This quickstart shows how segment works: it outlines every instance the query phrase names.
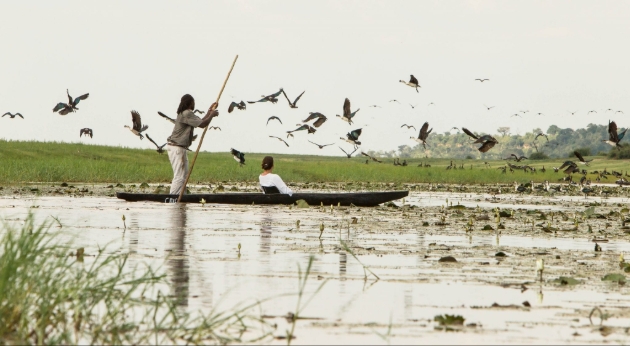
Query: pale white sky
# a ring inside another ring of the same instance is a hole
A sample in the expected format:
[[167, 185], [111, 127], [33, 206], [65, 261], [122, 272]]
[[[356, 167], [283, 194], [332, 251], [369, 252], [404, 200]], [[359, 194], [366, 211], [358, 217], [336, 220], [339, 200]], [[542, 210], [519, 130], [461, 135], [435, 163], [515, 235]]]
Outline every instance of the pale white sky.
[[[149, 140], [141, 141], [122, 126], [131, 124], [130, 109], [139, 111], [151, 137], [163, 143], [170, 134], [173, 125], [156, 115], [159, 110], [174, 117], [181, 96], [188, 92], [196, 98], [198, 107], [206, 109], [215, 98], [235, 54], [240, 56], [220, 104], [221, 115], [212, 122], [224, 131], [210, 131], [201, 149], [226, 152], [232, 147], [247, 152], [344, 155], [334, 146], [319, 150], [306, 139], [322, 144], [337, 143], [346, 148], [339, 138], [352, 129], [363, 127], [362, 150], [391, 150], [402, 144], [416, 145], [409, 137], [418, 134], [400, 127], [404, 122], [419, 126], [426, 120], [440, 134], [454, 126], [494, 133], [500, 125], [521, 133], [553, 124], [574, 128], [615, 119], [620, 127], [630, 126], [625, 118], [630, 115], [630, 49], [627, 43], [630, 32], [630, 1], [320, 1], [155, 1], [41, 1], [1, 2], [0, 41], [0, 112], [21, 112], [26, 119], [0, 118], [0, 139], [64, 141], [151, 148]], [[290, 109], [283, 97], [278, 104], [253, 104], [245, 111], [226, 112], [230, 101], [251, 100], [276, 91], [283, 86], [291, 98], [306, 90], [296, 109]], [[320, 111], [330, 119], [314, 135], [298, 132], [288, 148], [268, 135], [283, 136], [312, 111]], [[80, 111], [63, 116], [51, 112], [57, 102], [66, 101], [66, 87], [74, 97], [89, 91], [90, 97], [79, 104]], [[345, 96], [351, 99], [353, 109], [361, 108], [352, 127], [334, 116], [341, 113]], [[421, 85], [420, 93], [398, 82], [414, 73]], [[92, 127], [94, 139], [79, 138], [79, 128]], [[278, 115], [285, 125], [272, 122], [265, 126], [268, 116]], [[520, 110], [531, 111], [522, 117], [509, 117]], [[626, 115], [604, 112], [608, 108], [624, 111]], [[490, 78], [490, 82], [476, 83], [474, 78]], [[483, 105], [497, 106], [488, 112]], [[593, 108], [598, 114], [586, 114]], [[369, 108], [374, 103], [383, 108]], [[391, 98], [403, 104], [390, 103]], [[574, 117], [567, 111], [578, 111]]]

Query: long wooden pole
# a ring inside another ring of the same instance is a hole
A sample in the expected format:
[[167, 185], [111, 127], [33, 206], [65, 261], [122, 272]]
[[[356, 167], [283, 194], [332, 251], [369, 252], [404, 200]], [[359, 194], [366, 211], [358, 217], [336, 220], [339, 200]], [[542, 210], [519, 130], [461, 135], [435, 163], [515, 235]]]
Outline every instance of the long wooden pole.
[[[182, 189], [179, 195], [177, 203], [180, 203], [185, 192], [187, 184], [191, 175], [193, 169], [200, 149], [203, 142], [203, 140], [208, 129], [209, 125], [205, 127], [199, 142], [199, 144], [192, 161], [185, 181]], [[216, 105], [219, 101], [229, 78], [233, 69], [238, 58], [238, 55], [236, 55], [229, 71], [225, 79], [221, 89], [217, 97], [215, 104]], [[213, 106], [211, 111], [215, 111], [215, 106]]]

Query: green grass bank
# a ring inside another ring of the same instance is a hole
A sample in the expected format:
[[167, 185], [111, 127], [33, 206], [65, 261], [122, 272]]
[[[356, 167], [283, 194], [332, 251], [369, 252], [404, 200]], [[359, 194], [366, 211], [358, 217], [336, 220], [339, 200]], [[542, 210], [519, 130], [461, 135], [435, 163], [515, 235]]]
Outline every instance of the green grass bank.
[[[0, 184], [8, 185], [32, 182], [140, 183], [170, 183], [173, 176], [167, 153], [160, 155], [153, 150], [67, 143], [16, 141], [0, 141]], [[407, 159], [408, 167], [393, 166], [393, 159], [384, 158], [381, 164], [371, 161], [366, 165], [366, 158], [361, 156], [348, 159], [344, 157], [272, 154], [275, 160], [276, 171], [286, 182], [360, 182], [485, 184], [548, 180], [554, 182], [565, 175], [553, 172], [552, 167], [561, 165], [565, 159], [527, 160], [523, 162], [538, 169], [545, 167], [547, 172], [534, 174], [521, 172], [502, 174], [498, 167], [505, 165], [506, 161], [488, 161], [490, 165], [486, 167], [483, 160], [459, 159], [452, 161], [459, 167], [463, 164], [465, 169], [445, 170], [450, 163], [449, 159]], [[209, 153], [201, 152], [199, 156], [191, 179], [191, 183], [210, 183], [230, 181], [255, 182], [260, 172], [260, 162], [266, 154], [246, 153], [246, 165], [240, 168], [229, 153]], [[605, 169], [626, 172], [630, 166], [629, 160], [612, 160], [602, 156], [586, 157], [594, 160], [589, 167], [579, 166], [589, 171]], [[431, 167], [417, 167], [421, 163], [431, 164]], [[188, 154], [191, 161], [194, 153]], [[611, 184], [615, 180], [609, 177]]]

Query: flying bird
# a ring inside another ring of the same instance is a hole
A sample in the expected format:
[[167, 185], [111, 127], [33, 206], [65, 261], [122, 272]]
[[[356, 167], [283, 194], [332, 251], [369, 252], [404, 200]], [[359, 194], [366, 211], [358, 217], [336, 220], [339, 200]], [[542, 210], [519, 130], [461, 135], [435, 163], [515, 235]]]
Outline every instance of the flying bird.
[[480, 137], [474, 134], [469, 130], [465, 128], [462, 128], [462, 131], [466, 133], [466, 134], [474, 139], [475, 139], [474, 143], [483, 143], [481, 147], [478, 148], [479, 151], [483, 153], [487, 152], [489, 150], [497, 144], [498, 142], [495, 138], [489, 135], [485, 135]]
[[231, 148], [231, 153], [233, 157], [240, 165], [241, 166], [245, 164], [245, 157], [244, 159], [245, 154], [235, 149]]
[[6, 112], [6, 113], [1, 116], [3, 117], [7, 115], [9, 115], [11, 119], [13, 119], [17, 116], [18, 116], [23, 119], [25, 118], [21, 115], [22, 114], [18, 112], [18, 113], [13, 114], [10, 112]]
[[147, 132], [146, 136], [149, 140], [151, 142], [155, 145], [157, 149], [156, 151], [160, 154], [162, 154], [164, 151], [164, 145], [165, 147], [167, 143], [165, 143], [162, 145], [161, 146], [156, 143], [149, 135]]
[[535, 138], [536, 141], [538, 137], [543, 136], [546, 138], [547, 142], [549, 141], [548, 139], [548, 135], [541, 132], [542, 133], [538, 133]]
[[486, 110], [490, 110], [496, 106], [491, 106], [489, 107], [484, 104], [484, 107], [488, 109]]
[[290, 134], [293, 132], [305, 130], [307, 130], [309, 135], [316, 132], [316, 129], [312, 127], [307, 124], [304, 124], [294, 130], [290, 131], [288, 131], [286, 132]]
[[322, 149], [327, 146], [334, 145], [332, 144], [320, 145], [309, 140], [309, 142], [319, 147], [319, 149]]
[[583, 157], [578, 151], [574, 151], [574, 155], [578, 158], [579, 162], [577, 163], [583, 164], [587, 166], [588, 166], [588, 163], [592, 161], [592, 159], [587, 161]]
[[587, 115], [591, 113], [597, 113], [597, 111], [593, 110], [591, 110], [587, 112]]
[[418, 138], [413, 137], [409, 137], [417, 142], [422, 144], [425, 149], [426, 149], [426, 141], [429, 134], [431, 133], [432, 129], [428, 130], [429, 124], [428, 122], [425, 122], [421, 128], [419, 132], [419, 134]]
[[572, 115], [576, 115], [574, 114], [578, 111], [570, 112], [572, 111], [567, 111]]
[[59, 112], [60, 115], [65, 115], [69, 113], [70, 112], [74, 112], [79, 109], [75, 106], [77, 106], [81, 100], [85, 100], [89, 97], [89, 93], [85, 94], [73, 99], [69, 94], [69, 90], [67, 88], [67, 91], [68, 103], [64, 103], [60, 102], [53, 108], [53, 112]]
[[402, 126], [401, 124], [401, 128], [406, 126], [407, 128], [408, 129], [413, 128], [415, 130], [417, 129], [412, 125], [403, 124]]
[[270, 102], [274, 104], [278, 102], [277, 96], [278, 97], [283, 91], [282, 87], [281, 89], [277, 92], [266, 96], [263, 95], [261, 99], [257, 101], [248, 101], [248, 103], [253, 104], [253, 103], [262, 102]]
[[339, 147], [339, 149], [343, 151], [346, 155], [348, 159], [350, 159], [352, 154], [354, 154], [358, 148], [355, 147], [354, 151], [352, 151], [349, 155], [343, 148]]
[[404, 80], [400, 80], [400, 82], [409, 86], [416, 89], [416, 90], [419, 94], [418, 88], [420, 88], [420, 86], [417, 79], [412, 75], [410, 75], [410, 79], [409, 82], [405, 82]]
[[360, 109], [355, 110], [357, 111], [351, 112], [351, 108], [350, 101], [347, 97], [344, 102], [343, 109], [343, 116], [337, 115], [337, 117], [339, 117], [350, 124], [352, 124], [352, 119]]
[[301, 98], [305, 91], [303, 91], [292, 103], [284, 91], [282, 89], [282, 92], [287, 100], [289, 104], [290, 108], [298, 108], [297, 105], [298, 100]]
[[410, 105], [412, 109], [416, 109], [414, 108], [418, 105], [416, 104], [417, 105], [408, 104]]
[[80, 137], [82, 137], [85, 133], [85, 135], [90, 137], [91, 138], [93, 137], [93, 133], [92, 129], [88, 128], [84, 128], [80, 130]]
[[[514, 154], [511, 154], [510, 157], [513, 157], [516, 162], [519, 162], [525, 159], [529, 159], [528, 158], [524, 156], [520, 156], [520, 157]], [[508, 159], [510, 159], [509, 157]]]
[[380, 163], [382, 163], [382, 161], [377, 159], [374, 157], [370, 156], [370, 155], [363, 152], [360, 153], [364, 156], [367, 156], [369, 158], [373, 161]]
[[[220, 127], [216, 126], [211, 126], [207, 128], [209, 129], [207, 130], [217, 130], [222, 131]], [[197, 135], [194, 135], [193, 137], [193, 141], [195, 140]]]
[[[230, 113], [236, 108], [239, 110], [245, 110], [246, 108], [246, 104], [243, 100], [239, 103], [232, 101], [229, 106], [228, 109], [228, 113]], [[251, 101], [250, 103], [252, 103]]]
[[346, 134], [347, 138], [345, 140], [342, 136], [340, 139], [344, 140], [349, 143], [356, 145], [354, 146], [361, 145], [361, 143], [358, 139], [362, 132], [362, 129], [356, 129]]
[[482, 83], [485, 81], [489, 81], [489, 79], [485, 78], [478, 78], [474, 80], [476, 81], [480, 81]]
[[304, 120], [302, 121], [305, 123], [310, 121], [314, 119], [317, 119], [313, 124], [314, 127], [319, 128], [323, 123], [327, 121], [327, 117], [322, 114], [318, 112], [310, 112], [308, 117]]
[[269, 122], [271, 120], [276, 120], [280, 122], [282, 125], [282, 121], [276, 116], [273, 116], [269, 117], [267, 121], [267, 126]]
[[394, 99], [390, 100], [389, 102], [396, 102], [400, 104], [400, 102], [398, 100]]
[[275, 138], [282, 142], [288, 147], [289, 147], [289, 144], [281, 138], [274, 136], [268, 136], [271, 138]]
[[142, 141], [143, 137], [142, 132], [148, 129], [148, 125], [146, 125], [142, 126], [141, 117], [139, 113], [134, 110], [130, 112], [132, 116], [133, 127], [129, 127], [128, 125], [124, 125], [124, 127], [128, 128], [134, 135], [138, 136]]
[[601, 140], [604, 142], [614, 147], [617, 147], [618, 150], [620, 150], [621, 146], [619, 143], [623, 138], [624, 137], [627, 130], [626, 128], [623, 132], [618, 133], [617, 130], [617, 126], [615, 122], [613, 121], [609, 121], [609, 125], [608, 129], [609, 135], [609, 139], [607, 140]]
[[379, 108], [383, 108], [381, 106], [375, 105], [370, 105], [372, 106], [368, 106], [370, 107]]
[[517, 116], [521, 117], [521, 115], [517, 113], [513, 114], [511, 117]]

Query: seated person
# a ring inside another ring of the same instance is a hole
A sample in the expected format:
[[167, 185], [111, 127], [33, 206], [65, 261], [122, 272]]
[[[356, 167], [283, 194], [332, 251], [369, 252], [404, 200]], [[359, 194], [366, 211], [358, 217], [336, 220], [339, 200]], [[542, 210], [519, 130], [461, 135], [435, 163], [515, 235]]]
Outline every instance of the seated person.
[[290, 196], [294, 193], [289, 189], [280, 177], [279, 175], [272, 173], [274, 165], [273, 157], [269, 156], [265, 156], [262, 162], [262, 168], [264, 172], [260, 174], [259, 179], [260, 184], [262, 189], [264, 193], [268, 194], [274, 193], [287, 194]]

